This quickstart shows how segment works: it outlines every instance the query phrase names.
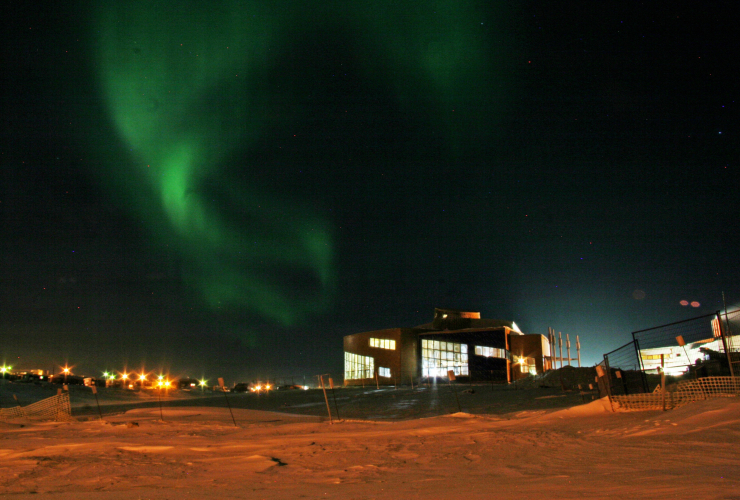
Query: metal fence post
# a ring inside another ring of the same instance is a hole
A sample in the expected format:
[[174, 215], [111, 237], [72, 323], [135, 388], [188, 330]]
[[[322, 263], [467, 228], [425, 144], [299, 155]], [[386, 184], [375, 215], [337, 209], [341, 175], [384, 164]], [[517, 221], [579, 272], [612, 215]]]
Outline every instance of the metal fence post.
[[727, 342], [725, 329], [722, 324], [721, 311], [716, 311], [717, 319], [721, 337], [724, 349], [726, 354], [731, 378], [732, 376], [734, 380], [734, 371], [732, 365], [731, 353], [728, 349], [728, 345]]
[[640, 372], [643, 388], [643, 393], [648, 393], [649, 391], [647, 380], [647, 377], [645, 373], [640, 352], [639, 341], [635, 338], [633, 332], [633, 340], [635, 348], [636, 355], [638, 360], [638, 364]]

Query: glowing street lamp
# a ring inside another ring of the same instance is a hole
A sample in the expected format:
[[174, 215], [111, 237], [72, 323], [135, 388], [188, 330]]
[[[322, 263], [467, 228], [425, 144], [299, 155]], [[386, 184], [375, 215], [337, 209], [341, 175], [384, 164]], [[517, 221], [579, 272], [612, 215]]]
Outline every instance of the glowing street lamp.
[[201, 389], [203, 393], [205, 387], [207, 383], [207, 380], [203, 379], [202, 378], [199, 382]]
[[0, 377], [4, 379], [6, 375], [7, 372], [8, 374], [12, 367], [3, 365], [4, 366], [0, 367]]

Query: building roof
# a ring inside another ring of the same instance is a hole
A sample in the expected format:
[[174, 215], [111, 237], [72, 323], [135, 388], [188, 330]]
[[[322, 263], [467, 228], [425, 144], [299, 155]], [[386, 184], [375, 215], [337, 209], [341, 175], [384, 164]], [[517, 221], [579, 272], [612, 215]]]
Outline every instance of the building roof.
[[427, 335], [467, 333], [482, 333], [496, 331], [500, 331], [508, 327], [513, 335], [524, 335], [520, 332], [516, 331], [505, 325], [498, 326], [484, 327], [486, 326], [455, 329], [438, 330], [430, 329], [423, 330], [417, 332], [421, 335]]
[[[417, 334], [421, 334], [459, 332], [476, 332], [500, 330], [504, 328], [508, 328], [512, 334], [523, 334], [515, 322], [511, 321], [494, 319], [486, 319], [480, 318], [480, 312], [474, 312], [450, 309], [435, 308], [434, 318], [432, 322], [427, 323], [409, 328]], [[395, 330], [396, 328], [377, 330], [375, 331], [379, 332], [386, 330]]]

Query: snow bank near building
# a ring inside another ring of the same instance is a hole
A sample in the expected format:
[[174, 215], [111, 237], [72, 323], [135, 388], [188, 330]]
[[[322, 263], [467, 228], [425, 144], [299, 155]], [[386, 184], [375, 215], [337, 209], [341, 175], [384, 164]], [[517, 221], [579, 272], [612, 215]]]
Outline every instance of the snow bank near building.
[[482, 499], [511, 497], [522, 498], [726, 498], [731, 491], [740, 491], [740, 463], [736, 451], [740, 434], [740, 403], [735, 397], [700, 402], [669, 412], [611, 413], [602, 401], [557, 411], [524, 411], [504, 416], [459, 414], [392, 423], [339, 422], [332, 425], [312, 417], [239, 409], [234, 409], [235, 427], [227, 409], [194, 407], [178, 409], [141, 408], [102, 421], [32, 423], [17, 421], [0, 425], [0, 497], [28, 499], [135, 499], [308, 498], [353, 499], [387, 498]]

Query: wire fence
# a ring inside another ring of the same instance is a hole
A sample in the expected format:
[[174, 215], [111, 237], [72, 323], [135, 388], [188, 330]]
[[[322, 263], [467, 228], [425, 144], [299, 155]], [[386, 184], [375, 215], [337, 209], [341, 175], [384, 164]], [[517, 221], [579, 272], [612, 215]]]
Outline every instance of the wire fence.
[[[94, 394], [91, 387], [76, 386], [63, 396], [71, 408], [62, 412], [76, 419], [93, 420], [152, 418], [158, 420], [184, 420], [195, 414], [220, 414], [230, 423], [232, 416], [235, 424], [242, 425], [259, 418], [275, 421], [286, 418], [284, 413], [320, 421], [338, 420], [399, 421], [452, 414], [459, 412], [482, 415], [495, 415], [566, 408], [592, 400], [597, 394], [585, 385], [582, 391], [576, 390], [576, 379], [566, 373], [569, 389], [563, 390], [561, 384], [547, 383], [533, 378], [510, 384], [492, 383], [488, 381], [466, 382], [429, 378], [422, 383], [390, 385], [346, 386], [329, 386], [328, 377], [324, 376], [324, 388], [316, 388], [317, 378], [309, 389], [289, 388], [272, 389], [266, 392], [223, 392], [206, 388], [189, 391], [175, 390], [126, 389], [119, 387], [98, 387]], [[29, 411], [35, 398], [49, 400], [51, 409], [57, 408], [53, 398], [47, 398], [53, 387], [8, 383], [0, 389], [6, 396], [18, 393], [22, 411]], [[8, 408], [6, 397], [2, 419], [23, 418], [18, 408]], [[46, 415], [51, 420], [58, 418], [56, 414]], [[590, 373], [584, 380], [594, 380]]]
[[604, 355], [604, 361], [605, 375], [611, 391], [612, 395], [644, 393], [648, 391], [647, 380], [641, 366], [639, 354], [640, 350], [638, 341], [634, 340], [621, 347]]
[[732, 312], [727, 312], [719, 315], [723, 323], [726, 340], [728, 357], [732, 367], [732, 371], [736, 376], [740, 376], [740, 309]]
[[695, 400], [722, 395], [737, 395], [740, 366], [740, 310], [723, 313], [719, 312], [633, 332], [633, 341], [604, 355], [604, 360], [597, 366], [599, 387], [608, 395], [614, 407], [629, 410], [674, 408]]
[[657, 374], [661, 372], [674, 377], [691, 377], [733, 375], [735, 366], [740, 368], [740, 334], [740, 311], [731, 311], [723, 314], [719, 312], [634, 332], [633, 338], [638, 348], [640, 365], [643, 372]]

